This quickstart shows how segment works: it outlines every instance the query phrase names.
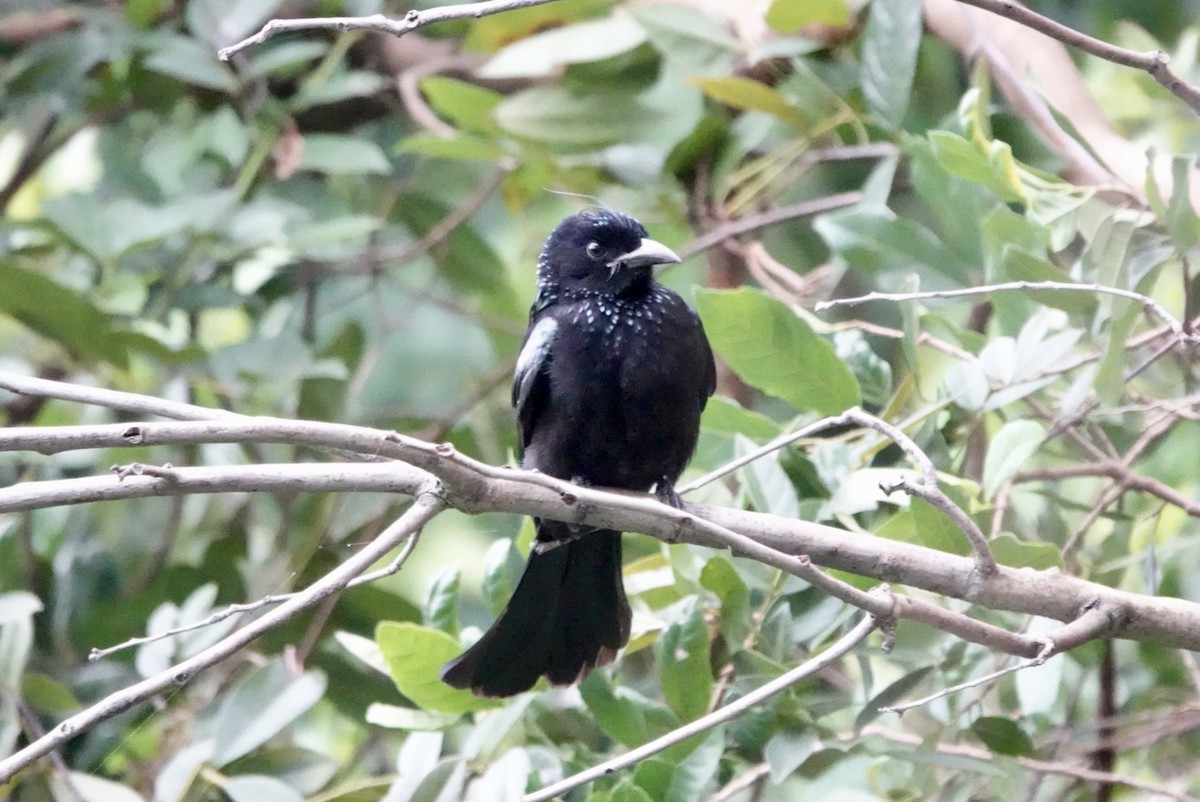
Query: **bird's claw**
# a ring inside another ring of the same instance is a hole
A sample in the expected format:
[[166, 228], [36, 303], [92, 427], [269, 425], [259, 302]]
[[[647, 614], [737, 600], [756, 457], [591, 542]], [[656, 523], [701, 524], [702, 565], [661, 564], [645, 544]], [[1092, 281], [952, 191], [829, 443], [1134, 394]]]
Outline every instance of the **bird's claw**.
[[673, 484], [665, 479], [657, 483], [655, 490], [656, 497], [663, 503], [676, 509], [682, 509], [684, 503], [682, 498], [676, 491]]

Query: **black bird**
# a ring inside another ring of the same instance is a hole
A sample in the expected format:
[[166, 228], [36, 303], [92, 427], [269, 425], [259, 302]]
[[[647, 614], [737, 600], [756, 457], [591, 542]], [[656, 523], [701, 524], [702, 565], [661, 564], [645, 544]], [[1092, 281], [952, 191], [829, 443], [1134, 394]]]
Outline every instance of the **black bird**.
[[[676, 294], [654, 280], [653, 266], [681, 261], [674, 252], [650, 238], [638, 220], [601, 208], [565, 218], [549, 236], [538, 261], [538, 292], [515, 370], [512, 399], [517, 412], [522, 466], [581, 484], [654, 492], [667, 504], [681, 505], [673, 486], [696, 448], [701, 413], [716, 386], [713, 355], [697, 314]], [[623, 588], [620, 532], [590, 529], [536, 518], [536, 542], [522, 577], [505, 610], [479, 641], [441, 670], [444, 682], [486, 697], [505, 697], [530, 689], [543, 674], [555, 686], [578, 682], [594, 667], [610, 663], [629, 638], [631, 613]]]

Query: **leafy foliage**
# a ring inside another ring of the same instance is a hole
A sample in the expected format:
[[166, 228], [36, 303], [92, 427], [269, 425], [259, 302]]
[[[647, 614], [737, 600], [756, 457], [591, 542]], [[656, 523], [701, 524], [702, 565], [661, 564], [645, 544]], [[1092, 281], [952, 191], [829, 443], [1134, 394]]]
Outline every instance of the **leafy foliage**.
[[[5, 44], [0, 73], [0, 369], [263, 414], [370, 424], [425, 436], [497, 465], [515, 450], [506, 383], [521, 340], [541, 237], [586, 196], [629, 211], [673, 247], [727, 224], [835, 193], [859, 192], [851, 206], [754, 230], [775, 265], [720, 243], [663, 276], [691, 296], [730, 375], [705, 413], [696, 476], [824, 416], [860, 403], [902, 426], [933, 459], [950, 495], [983, 527], [1001, 564], [1066, 571], [1127, 590], [1197, 599], [1195, 367], [1138, 301], [1093, 291], [1093, 285], [1146, 294], [1181, 321], [1196, 316], [1193, 264], [1200, 239], [1194, 155], [1168, 157], [1134, 183], [1086, 181], [1087, 148], [1060, 146], [1087, 127], [1059, 109], [1058, 141], [1022, 105], [1003, 101], [986, 68], [967, 69], [906, 0], [775, 0], [756, 13], [731, 2], [724, 18], [678, 3], [561, 2], [429, 29], [403, 40], [315, 31], [270, 39], [224, 64], [214, 54], [292, 4], [227, 0], [20, 4], [47, 26]], [[405, 800], [513, 798], [657, 737], [763, 684], [827, 645], [855, 614], [804, 583], [752, 562], [628, 535], [626, 581], [635, 611], [633, 641], [616, 665], [571, 688], [488, 702], [441, 685], [435, 673], [500, 607], [518, 576], [529, 528], [510, 516], [439, 516], [405, 569], [277, 632], [175, 693], [82, 735], [61, 755], [69, 775], [40, 762], [0, 790], [16, 800], [66, 798], [65, 777], [90, 799]], [[694, 801], [749, 776], [729, 800], [844, 799], [1092, 798], [1092, 785], [1028, 771], [1019, 756], [1082, 767], [1102, 743], [1116, 744], [1116, 770], [1199, 794], [1192, 657], [1158, 645], [1095, 644], [895, 719], [875, 708], [991, 673], [1007, 658], [923, 626], [901, 623], [891, 654], [866, 649], [745, 716], [570, 795], [581, 802]], [[0, 756], [88, 703], [207, 647], [237, 619], [88, 662], [89, 650], [200, 621], [227, 605], [287, 591], [320, 576], [392, 520], [403, 498], [278, 493], [145, 499], [0, 516]], [[969, 552], [961, 533], [937, 508], [878, 487], [908, 465], [877, 436], [843, 432], [776, 450], [688, 498], [820, 521], [957, 555]], [[284, 445], [0, 455], [2, 484], [103, 474], [113, 463], [236, 464], [325, 458]], [[1121, 129], [1165, 153], [1196, 151], [1195, 119], [1146, 75], [1089, 62], [1082, 76]], [[1191, 20], [1149, 5], [1118, 25], [1107, 8], [1071, 9], [1071, 23], [1139, 49], [1195, 47]], [[1079, 287], [867, 304], [814, 314], [810, 299], [1048, 280]], [[7, 426], [128, 421], [125, 413], [3, 395]], [[351, 15], [381, 10], [369, 2], [302, 4], [304, 13]], [[1013, 631], [1027, 622], [977, 605], [955, 606]]]

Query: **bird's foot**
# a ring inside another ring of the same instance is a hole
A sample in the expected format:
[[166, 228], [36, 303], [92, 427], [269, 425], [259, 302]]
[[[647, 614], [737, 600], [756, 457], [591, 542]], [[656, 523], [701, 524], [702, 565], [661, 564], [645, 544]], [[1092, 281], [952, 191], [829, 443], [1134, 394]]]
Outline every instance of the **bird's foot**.
[[684, 503], [682, 497], [676, 492], [673, 483], [664, 478], [657, 483], [655, 489], [655, 496], [663, 503], [676, 509], [682, 509]]
[[567, 536], [551, 540], [534, 540], [531, 546], [531, 550], [536, 554], [544, 554], [580, 539], [595, 530], [593, 527], [570, 524], [568, 527], [568, 532]]

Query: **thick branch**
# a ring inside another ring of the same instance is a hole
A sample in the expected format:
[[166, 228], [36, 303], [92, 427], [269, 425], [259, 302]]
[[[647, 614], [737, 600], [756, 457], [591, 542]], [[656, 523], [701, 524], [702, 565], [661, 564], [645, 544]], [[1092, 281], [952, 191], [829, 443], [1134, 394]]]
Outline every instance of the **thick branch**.
[[[440, 478], [452, 505], [466, 513], [509, 512], [650, 535], [668, 542], [682, 541], [766, 559], [791, 572], [798, 564], [792, 558], [966, 600], [993, 609], [1041, 615], [1070, 622], [1098, 601], [1128, 611], [1130, 617], [1117, 628], [1114, 635], [1200, 651], [1200, 605], [1178, 599], [1138, 595], [1050, 571], [1000, 567], [995, 574], [982, 577], [974, 560], [902, 542], [862, 536], [811, 522], [720, 507], [689, 505], [678, 511], [642, 494], [619, 493], [578, 486], [537, 473], [490, 466], [443, 447], [363, 427], [261, 418], [199, 423], [165, 423], [0, 430], [0, 451], [32, 448], [49, 453], [80, 448], [206, 442], [285, 442], [375, 453], [405, 461]], [[313, 479], [315, 486], [337, 481], [346, 490], [356, 474], [363, 477], [363, 490], [393, 483], [399, 492], [416, 477], [398, 472], [396, 481], [387, 476], [393, 465], [340, 464], [290, 467], [339, 474], [339, 479]], [[30, 484], [0, 489], [0, 511], [41, 506], [30, 501]], [[124, 481], [148, 495], [171, 493], [173, 479], [132, 475]], [[96, 482], [88, 479], [56, 481], [50, 488], [67, 500], [72, 491], [61, 481]], [[277, 466], [259, 466], [282, 481]], [[177, 483], [193, 469], [176, 468]], [[1023, 643], [1004, 650], [1027, 654]], [[290, 488], [304, 488], [293, 473]], [[726, 530], [746, 540], [730, 541]]]

